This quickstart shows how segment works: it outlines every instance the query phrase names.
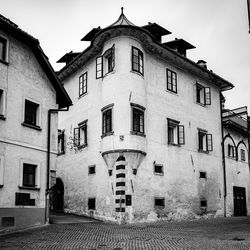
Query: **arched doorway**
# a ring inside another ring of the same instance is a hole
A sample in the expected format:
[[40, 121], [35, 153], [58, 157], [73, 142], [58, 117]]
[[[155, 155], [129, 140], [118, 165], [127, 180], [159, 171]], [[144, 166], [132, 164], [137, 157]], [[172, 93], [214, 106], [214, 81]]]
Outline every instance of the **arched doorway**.
[[50, 209], [53, 211], [59, 212], [63, 212], [64, 202], [64, 186], [63, 182], [60, 178], [56, 178], [56, 184], [53, 186], [51, 194], [51, 204]]

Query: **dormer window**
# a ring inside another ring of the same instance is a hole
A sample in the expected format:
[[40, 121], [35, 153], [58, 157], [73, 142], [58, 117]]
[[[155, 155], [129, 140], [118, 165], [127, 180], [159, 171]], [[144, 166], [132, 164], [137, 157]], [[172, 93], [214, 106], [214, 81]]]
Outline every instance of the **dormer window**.
[[132, 48], [132, 71], [134, 71], [140, 73], [142, 75], [144, 74], [143, 63], [143, 52], [137, 48], [133, 47]]
[[103, 55], [101, 56], [96, 58], [96, 79], [102, 78], [105, 75], [113, 71], [115, 66], [115, 45], [112, 46], [112, 47], [105, 51]]

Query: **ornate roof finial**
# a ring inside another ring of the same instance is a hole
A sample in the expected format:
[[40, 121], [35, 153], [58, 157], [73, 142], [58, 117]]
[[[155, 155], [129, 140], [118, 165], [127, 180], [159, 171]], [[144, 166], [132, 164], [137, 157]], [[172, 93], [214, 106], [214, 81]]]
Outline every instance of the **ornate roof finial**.
[[123, 14], [123, 9], [125, 8], [121, 7], [121, 14]]

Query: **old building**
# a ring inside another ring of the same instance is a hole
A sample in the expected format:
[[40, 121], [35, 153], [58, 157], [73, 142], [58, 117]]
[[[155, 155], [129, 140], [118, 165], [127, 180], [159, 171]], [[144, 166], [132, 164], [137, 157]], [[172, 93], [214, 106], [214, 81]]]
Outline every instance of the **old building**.
[[225, 189], [226, 214], [229, 216], [233, 215], [238, 216], [242, 216], [246, 215], [249, 210], [250, 202], [250, 187], [249, 164], [249, 140], [250, 136], [249, 123], [249, 119], [247, 110], [247, 106], [231, 110], [224, 109], [222, 114], [223, 128], [223, 135], [224, 157], [225, 184], [226, 190]]
[[187, 50], [195, 47], [181, 38], [162, 43], [162, 37], [172, 33], [154, 22], [141, 27], [133, 25], [122, 12], [117, 21], [106, 28], [94, 28], [82, 38], [82, 41], [91, 41], [90, 46], [81, 53], [70, 52], [64, 55], [58, 62], [67, 64], [57, 73], [74, 104], [67, 113], [59, 113], [60, 145], [61, 154], [58, 158], [57, 176], [64, 184], [64, 209], [68, 212], [90, 215], [102, 219], [122, 221], [133, 221], [151, 219], [158, 217], [185, 217], [208, 213], [215, 215], [224, 215], [224, 176], [221, 144], [222, 138], [220, 92], [233, 88], [232, 84], [209, 70], [205, 61], [201, 60], [196, 63], [187, 58]]
[[20, 29], [17, 25], [6, 18], [0, 15], [0, 229], [24, 227], [45, 223], [46, 189], [48, 190], [49, 164], [51, 169], [55, 169], [57, 150], [57, 109], [65, 108], [71, 105], [71, 101], [65, 90], [61, 85], [46, 56], [39, 45], [39, 41]]

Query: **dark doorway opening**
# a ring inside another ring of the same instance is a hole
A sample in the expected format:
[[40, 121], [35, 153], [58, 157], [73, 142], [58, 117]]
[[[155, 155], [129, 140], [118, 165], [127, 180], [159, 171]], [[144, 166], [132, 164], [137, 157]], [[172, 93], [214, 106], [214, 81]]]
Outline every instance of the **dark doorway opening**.
[[56, 183], [52, 188], [50, 200], [50, 210], [52, 211], [59, 212], [63, 212], [64, 202], [64, 186], [63, 182], [60, 178], [56, 178]]
[[245, 188], [241, 187], [237, 187], [235, 186], [233, 187], [234, 203], [234, 216], [245, 216], [247, 215], [246, 204], [246, 197]]

